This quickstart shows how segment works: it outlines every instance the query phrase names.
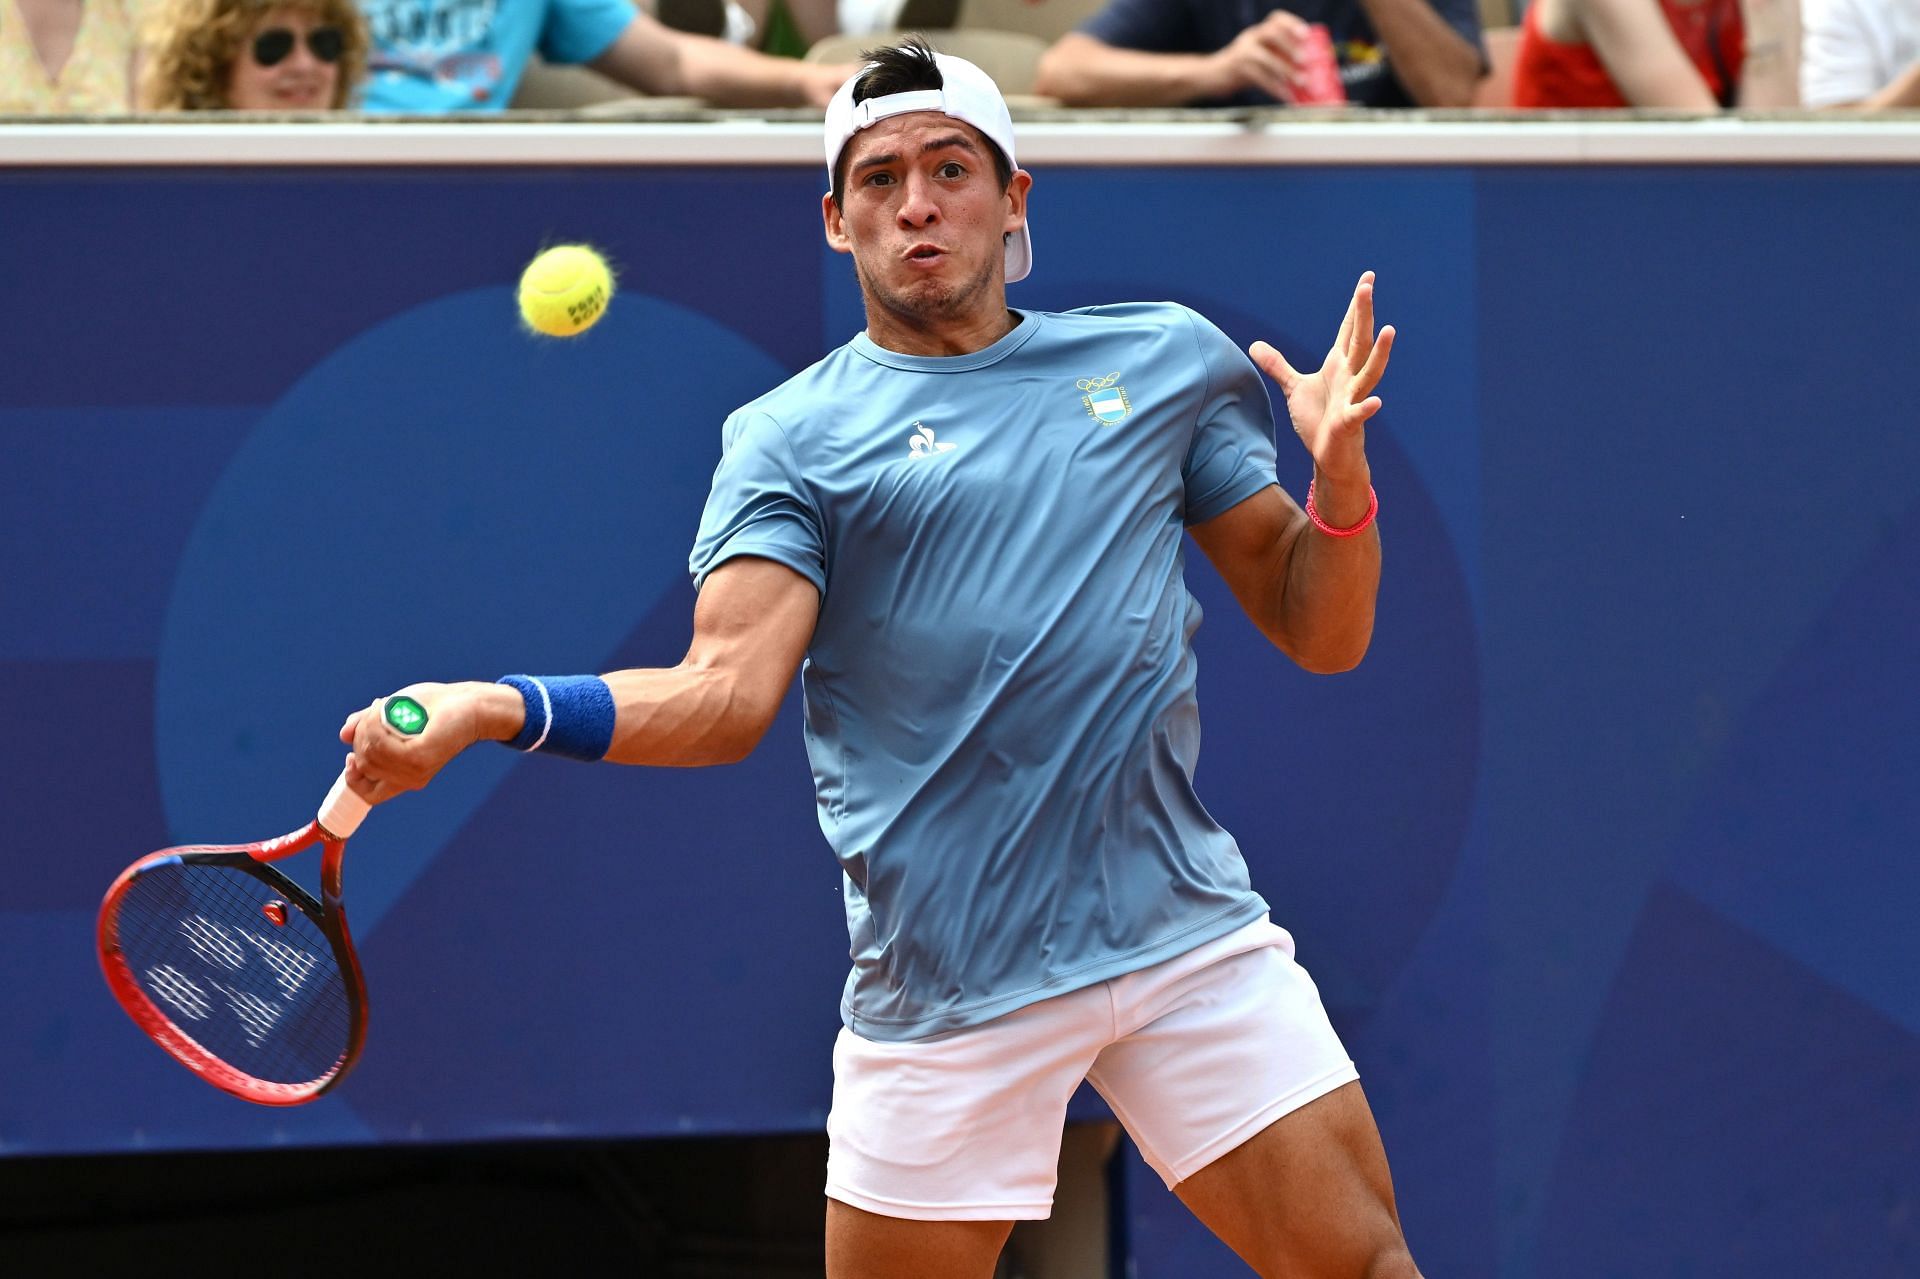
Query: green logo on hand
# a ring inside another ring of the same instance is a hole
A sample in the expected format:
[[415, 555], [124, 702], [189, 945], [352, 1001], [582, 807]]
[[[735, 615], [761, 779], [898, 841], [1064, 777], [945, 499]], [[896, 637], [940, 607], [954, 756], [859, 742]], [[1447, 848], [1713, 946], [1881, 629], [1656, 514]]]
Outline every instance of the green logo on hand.
[[384, 716], [389, 725], [406, 735], [416, 735], [423, 731], [428, 721], [428, 716], [424, 708], [412, 698], [402, 695], [389, 698], [385, 705]]

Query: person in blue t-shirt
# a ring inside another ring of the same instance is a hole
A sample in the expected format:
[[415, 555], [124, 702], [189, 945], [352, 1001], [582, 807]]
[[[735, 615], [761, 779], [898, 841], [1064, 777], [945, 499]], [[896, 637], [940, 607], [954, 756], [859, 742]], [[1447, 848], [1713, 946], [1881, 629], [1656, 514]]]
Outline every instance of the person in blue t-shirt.
[[1363, 107], [1467, 108], [1487, 67], [1476, 0], [1113, 0], [1042, 55], [1033, 91], [1075, 106], [1237, 106], [1288, 103], [1309, 80], [1306, 67], [1308, 27], [1317, 24], [1328, 27], [1347, 101]]
[[[1005, 102], [983, 71], [914, 41], [883, 51], [828, 104], [823, 224], [829, 247], [852, 256], [868, 323], [850, 342], [731, 416], [689, 564], [698, 589], [691, 649], [676, 668], [404, 688], [430, 715], [416, 736], [392, 726], [379, 699], [344, 724], [349, 784], [372, 803], [424, 785], [457, 753], [482, 739], [589, 760], [689, 766], [740, 760], [761, 740], [799, 667], [819, 823], [840, 864], [853, 963], [841, 1002], [826, 1184], [827, 1275], [986, 1278], [1015, 1221], [1049, 1216], [1067, 1100], [1083, 1079], [1103, 1094], [1150, 1164], [1206, 1225], [1265, 1275], [1417, 1277], [1399, 1225], [1386, 1158], [1364, 1094], [1287, 932], [1271, 921], [1232, 836], [1211, 819], [1192, 786], [1200, 741], [1192, 637], [1201, 613], [1182, 576], [1187, 534], [1217, 567], [1256, 626], [1307, 671], [1346, 671], [1369, 647], [1381, 558], [1364, 433], [1395, 335], [1373, 323], [1373, 275], [1362, 275], [1325, 363], [1303, 375], [1265, 342], [1243, 355], [1212, 323], [1174, 303], [1129, 303], [1057, 313], [1009, 310], [1005, 287], [1032, 269], [1028, 192]], [[1279, 385], [1314, 472], [1303, 506], [1277, 486], [1274, 420], [1261, 370]]]
[[370, 112], [434, 113], [501, 110], [509, 104], [535, 48], [551, 63], [583, 64], [646, 95], [699, 97], [717, 106], [823, 106], [854, 68], [771, 57], [715, 39], [669, 29], [627, 0], [361, 0], [373, 42], [362, 106]]

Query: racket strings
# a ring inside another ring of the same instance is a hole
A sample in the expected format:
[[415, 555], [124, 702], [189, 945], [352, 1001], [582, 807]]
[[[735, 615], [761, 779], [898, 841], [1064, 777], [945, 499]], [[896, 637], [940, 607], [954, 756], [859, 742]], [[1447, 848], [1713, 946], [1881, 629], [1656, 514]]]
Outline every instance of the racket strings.
[[318, 1080], [335, 1070], [348, 1045], [352, 1020], [348, 989], [326, 934], [296, 904], [277, 895], [271, 885], [246, 871], [223, 865], [180, 863], [148, 869], [128, 885], [117, 911], [117, 936], [126, 964], [150, 1002], [213, 1056], [259, 1080], [300, 1085]]

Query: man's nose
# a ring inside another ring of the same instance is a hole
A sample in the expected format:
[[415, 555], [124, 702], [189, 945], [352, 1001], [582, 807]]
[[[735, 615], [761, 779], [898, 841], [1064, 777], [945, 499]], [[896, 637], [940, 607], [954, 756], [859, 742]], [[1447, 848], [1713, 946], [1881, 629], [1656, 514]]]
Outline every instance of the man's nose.
[[938, 220], [939, 212], [935, 189], [931, 181], [923, 176], [915, 175], [907, 178], [905, 182], [905, 195], [899, 208], [899, 217], [903, 225], [915, 227], [930, 225]]

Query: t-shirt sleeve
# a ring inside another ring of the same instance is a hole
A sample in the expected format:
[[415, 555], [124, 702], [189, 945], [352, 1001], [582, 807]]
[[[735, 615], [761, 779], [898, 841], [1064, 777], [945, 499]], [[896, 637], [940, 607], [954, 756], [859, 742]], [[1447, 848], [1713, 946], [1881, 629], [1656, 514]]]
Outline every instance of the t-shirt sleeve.
[[1209, 321], [1187, 310], [1205, 380], [1193, 438], [1183, 469], [1186, 500], [1184, 519], [1189, 526], [1209, 520], [1277, 481], [1274, 415], [1263, 376], [1237, 345]]
[[630, 0], [550, 0], [538, 45], [542, 58], [561, 65], [587, 63], [600, 56], [635, 19], [636, 11]]
[[1113, 47], [1156, 52], [1195, 52], [1193, 24], [1188, 20], [1186, 5], [1172, 0], [1111, 0], [1107, 5], [1081, 24], [1078, 31]]
[[765, 413], [742, 411], [730, 416], [723, 430], [723, 449], [688, 564], [697, 589], [722, 562], [746, 554], [774, 560], [805, 576], [824, 594], [826, 586], [825, 532], [816, 504], [800, 475], [798, 461], [779, 423]]
[[1810, 107], [1823, 107], [1862, 101], [1882, 87], [1875, 66], [1871, 33], [1853, 0], [1804, 0], [1800, 74], [1801, 104]]

